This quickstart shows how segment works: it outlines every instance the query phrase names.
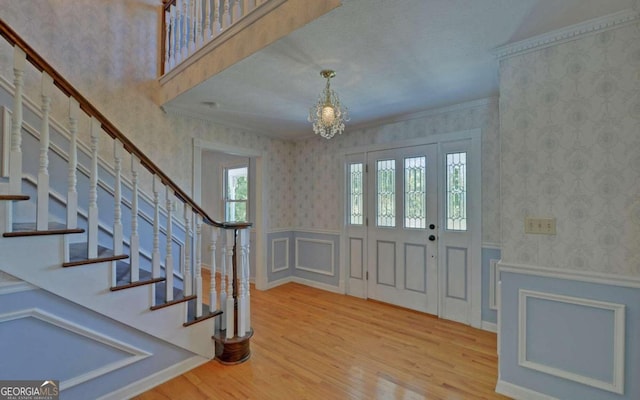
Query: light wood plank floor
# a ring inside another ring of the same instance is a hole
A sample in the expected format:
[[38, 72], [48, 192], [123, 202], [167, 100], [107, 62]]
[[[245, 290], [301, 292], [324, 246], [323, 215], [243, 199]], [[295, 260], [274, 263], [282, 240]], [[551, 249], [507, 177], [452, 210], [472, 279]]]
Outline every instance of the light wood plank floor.
[[274, 399], [445, 399], [449, 400], [488, 399], [507, 399], [494, 392], [497, 376], [496, 335], [435, 317], [379, 303], [331, 293], [291, 283], [264, 292], [252, 290], [252, 324], [255, 331], [251, 344], [253, 357], [245, 363], [235, 366], [224, 366], [213, 360], [136, 397], [141, 400], [170, 399]]

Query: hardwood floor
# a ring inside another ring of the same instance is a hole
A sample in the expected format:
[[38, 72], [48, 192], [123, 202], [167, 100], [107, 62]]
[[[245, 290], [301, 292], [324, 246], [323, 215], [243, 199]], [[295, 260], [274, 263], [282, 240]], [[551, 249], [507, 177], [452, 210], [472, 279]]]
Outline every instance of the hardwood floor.
[[252, 357], [247, 363], [234, 366], [224, 366], [214, 360], [138, 396], [138, 400], [173, 399], [271, 399], [275, 400], [296, 399], [507, 399], [494, 392], [497, 376], [496, 335], [460, 324], [388, 305], [323, 291], [297, 284], [291, 283], [264, 292], [251, 290], [252, 323], [255, 333], [252, 340]]

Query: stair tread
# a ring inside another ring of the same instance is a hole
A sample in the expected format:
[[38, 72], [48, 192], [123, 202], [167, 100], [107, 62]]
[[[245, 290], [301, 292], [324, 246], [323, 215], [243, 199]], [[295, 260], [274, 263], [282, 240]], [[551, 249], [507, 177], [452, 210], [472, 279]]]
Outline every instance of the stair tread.
[[166, 302], [154, 305], [155, 306], [150, 307], [151, 310], [155, 310], [171, 306], [177, 304], [193, 300], [197, 298], [194, 294], [189, 296], [184, 296], [176, 298], [168, 302]]
[[0, 194], [0, 201], [22, 201], [29, 200], [31, 196], [20, 194]]
[[31, 236], [65, 234], [83, 233], [85, 229], [76, 228], [68, 229], [65, 224], [56, 222], [48, 222], [48, 230], [37, 230], [37, 223], [12, 223], [12, 232], [7, 232], [2, 235], [5, 237]]
[[113, 250], [102, 246], [98, 245], [97, 254], [96, 258], [88, 258], [88, 242], [81, 242], [79, 243], [73, 243], [69, 245], [69, 261], [64, 263], [63, 262], [63, 267], [77, 266], [108, 261], [112, 261], [129, 258], [129, 256], [125, 254], [120, 254], [116, 255]]

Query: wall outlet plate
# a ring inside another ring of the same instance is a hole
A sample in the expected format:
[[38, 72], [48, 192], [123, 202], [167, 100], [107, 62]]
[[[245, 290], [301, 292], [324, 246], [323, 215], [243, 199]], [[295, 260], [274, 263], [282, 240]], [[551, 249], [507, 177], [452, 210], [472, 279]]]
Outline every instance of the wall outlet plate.
[[535, 234], [556, 235], [556, 218], [547, 218], [525, 217], [525, 225], [524, 227], [525, 233], [531, 234]]

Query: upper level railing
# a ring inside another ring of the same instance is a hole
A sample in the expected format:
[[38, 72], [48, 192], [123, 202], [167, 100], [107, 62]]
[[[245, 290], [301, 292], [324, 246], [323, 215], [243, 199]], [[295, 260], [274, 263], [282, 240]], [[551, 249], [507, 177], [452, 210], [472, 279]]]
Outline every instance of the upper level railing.
[[169, 72], [197, 51], [227, 31], [263, 6], [275, 0], [164, 0], [163, 37], [162, 47], [163, 61], [162, 65], [163, 69], [162, 74]]

